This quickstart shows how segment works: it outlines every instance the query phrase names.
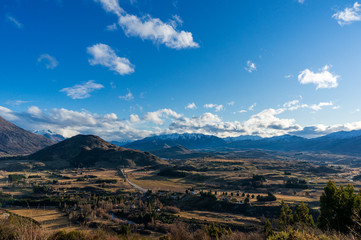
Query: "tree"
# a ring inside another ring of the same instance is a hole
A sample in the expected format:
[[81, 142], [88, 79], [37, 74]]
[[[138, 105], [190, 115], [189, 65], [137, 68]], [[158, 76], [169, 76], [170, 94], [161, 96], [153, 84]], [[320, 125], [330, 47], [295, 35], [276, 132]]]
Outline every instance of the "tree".
[[314, 222], [312, 217], [309, 213], [309, 209], [307, 205], [302, 202], [296, 207], [296, 208], [294, 212], [294, 221], [295, 223], [299, 223], [304, 224], [308, 226], [314, 226]]
[[265, 236], [266, 234], [266, 239], [274, 234], [272, 225], [269, 219], [267, 219], [265, 223], [264, 230]]
[[292, 211], [289, 207], [285, 202], [282, 202], [282, 205], [279, 218], [279, 230], [285, 230], [287, 226], [293, 224], [293, 216]]
[[356, 194], [353, 186], [349, 185], [346, 188], [341, 185], [338, 189], [334, 182], [330, 180], [326, 186], [320, 198], [320, 214], [318, 222], [318, 225], [320, 228], [325, 230], [332, 229], [345, 233], [349, 232], [349, 229], [353, 227], [355, 223], [352, 218], [355, 214], [360, 213], [361, 209], [361, 194]]

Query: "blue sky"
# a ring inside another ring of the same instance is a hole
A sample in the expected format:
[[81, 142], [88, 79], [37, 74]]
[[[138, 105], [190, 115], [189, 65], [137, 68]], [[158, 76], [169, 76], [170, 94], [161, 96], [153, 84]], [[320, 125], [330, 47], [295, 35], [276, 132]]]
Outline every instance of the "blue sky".
[[0, 5], [0, 115], [26, 129], [33, 130], [49, 129], [69, 137], [76, 134], [96, 134], [108, 140], [122, 140], [137, 139], [154, 134], [191, 132], [217, 135], [221, 137], [244, 135], [258, 135], [265, 137], [292, 134], [308, 137], [323, 135], [335, 131], [361, 129], [361, 97], [359, 93], [361, 69], [361, 5], [356, 1], [276, 0], [192, 1], [118, 0], [3, 0]]

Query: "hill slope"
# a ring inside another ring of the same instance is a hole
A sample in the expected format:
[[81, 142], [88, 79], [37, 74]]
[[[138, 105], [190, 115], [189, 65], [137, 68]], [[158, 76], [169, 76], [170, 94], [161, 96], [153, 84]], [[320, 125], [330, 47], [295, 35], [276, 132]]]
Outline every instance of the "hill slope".
[[43, 148], [54, 144], [54, 142], [50, 140], [43, 136], [38, 135], [25, 130], [11, 123], [0, 117], [0, 156], [23, 155], [30, 154], [35, 152]]
[[92, 166], [101, 167], [109, 167], [136, 166], [147, 166], [149, 165], [154, 166], [167, 163], [165, 161], [147, 152], [123, 148], [109, 143], [97, 136], [91, 135], [78, 135], [73, 137], [39, 151], [29, 156], [29, 159], [40, 161], [44, 163], [49, 167], [54, 168], [77, 167], [88, 167]]

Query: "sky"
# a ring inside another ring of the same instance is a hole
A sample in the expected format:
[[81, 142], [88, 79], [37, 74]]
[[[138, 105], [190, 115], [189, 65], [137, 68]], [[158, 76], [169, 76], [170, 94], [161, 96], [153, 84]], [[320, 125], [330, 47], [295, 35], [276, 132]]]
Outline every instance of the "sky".
[[311, 138], [342, 130], [348, 131], [361, 129], [361, 66], [361, 3], [347, 0], [230, 0], [226, 1], [206, 0], [23, 0], [0, 0], [0, 116], [27, 130], [50, 130], [68, 137], [80, 134], [95, 134], [107, 140], [124, 141], [140, 139], [152, 135], [176, 133], [198, 133], [215, 135], [221, 137], [234, 137], [242, 135], [257, 135], [263, 137], [270, 137], [288, 134]]

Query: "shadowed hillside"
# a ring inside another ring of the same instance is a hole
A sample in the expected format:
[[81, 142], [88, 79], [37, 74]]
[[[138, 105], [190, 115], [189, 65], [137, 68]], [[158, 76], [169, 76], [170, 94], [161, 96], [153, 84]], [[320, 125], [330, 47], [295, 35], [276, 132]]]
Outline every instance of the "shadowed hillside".
[[11, 123], [0, 117], [0, 156], [23, 155], [30, 154], [35, 152], [47, 146], [54, 144], [54, 142], [50, 140], [43, 136], [38, 135], [25, 130]]
[[167, 163], [165, 161], [147, 152], [123, 148], [112, 144], [104, 140], [97, 136], [91, 135], [78, 135], [73, 137], [39, 151], [29, 156], [30, 159], [44, 162], [49, 167], [53, 168], [76, 167], [88, 167], [92, 166], [101, 167], [111, 167], [134, 166], [154, 166]]

